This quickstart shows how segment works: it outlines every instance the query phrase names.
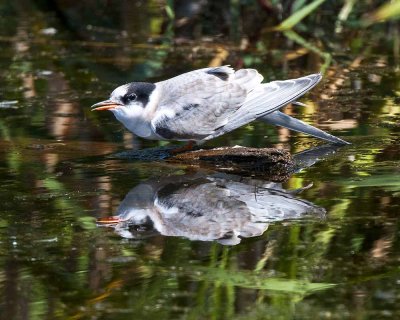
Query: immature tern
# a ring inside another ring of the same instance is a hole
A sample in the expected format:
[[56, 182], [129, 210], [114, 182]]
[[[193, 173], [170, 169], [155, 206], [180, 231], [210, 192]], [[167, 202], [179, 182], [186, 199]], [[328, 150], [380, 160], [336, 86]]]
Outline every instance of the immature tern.
[[92, 110], [111, 110], [117, 119], [130, 131], [143, 138], [157, 140], [170, 140], [187, 141], [200, 143], [222, 135], [256, 120], [260, 120], [270, 124], [282, 126], [292, 130], [308, 134], [335, 144], [347, 144], [349, 143], [279, 111], [283, 107], [290, 103], [299, 104], [296, 100], [316, 85], [322, 78], [321, 74], [314, 74], [295, 79], [262, 83], [263, 77], [254, 69], [241, 69], [236, 71], [227, 66], [200, 69], [185, 73], [170, 79], [156, 83], [132, 82], [118, 87], [111, 94], [109, 99], [92, 105]]

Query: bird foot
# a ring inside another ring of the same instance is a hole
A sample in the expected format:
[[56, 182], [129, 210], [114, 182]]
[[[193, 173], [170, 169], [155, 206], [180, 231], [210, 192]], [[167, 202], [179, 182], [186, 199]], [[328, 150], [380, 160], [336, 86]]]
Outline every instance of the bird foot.
[[187, 144], [181, 147], [175, 148], [169, 151], [171, 155], [176, 155], [180, 153], [187, 152], [185, 151], [190, 151], [194, 149], [195, 143], [194, 141], [189, 141]]

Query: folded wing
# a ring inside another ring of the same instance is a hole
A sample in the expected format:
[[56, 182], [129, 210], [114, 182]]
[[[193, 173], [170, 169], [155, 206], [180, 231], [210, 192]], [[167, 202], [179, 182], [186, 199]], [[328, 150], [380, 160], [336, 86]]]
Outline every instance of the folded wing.
[[223, 67], [202, 69], [183, 74], [179, 76], [156, 84], [161, 88], [162, 94], [162, 98], [152, 123], [153, 130], [159, 135], [165, 139], [176, 140], [201, 140], [215, 133], [215, 130], [226, 125], [229, 119], [244, 103], [248, 95], [255, 87], [259, 86], [263, 78], [256, 70], [250, 69], [243, 69], [235, 72], [230, 67], [224, 66]]
[[269, 114], [294, 101], [311, 89], [321, 80], [322, 76], [318, 73], [296, 79], [281, 81], [275, 81], [264, 84], [261, 84], [249, 93], [242, 106], [227, 119], [227, 124], [219, 129], [213, 134], [206, 138], [208, 140], [231, 131], [259, 118]]
[[199, 69], [156, 84], [161, 90], [161, 100], [151, 124], [154, 131], [163, 138], [169, 140], [208, 140], [238, 128], [254, 120], [269, 114], [297, 99], [317, 84], [321, 78], [321, 74], [316, 74], [291, 80], [270, 82], [265, 84], [261, 84], [263, 78], [255, 69], [242, 69], [235, 72], [232, 68], [223, 65], [223, 67]]

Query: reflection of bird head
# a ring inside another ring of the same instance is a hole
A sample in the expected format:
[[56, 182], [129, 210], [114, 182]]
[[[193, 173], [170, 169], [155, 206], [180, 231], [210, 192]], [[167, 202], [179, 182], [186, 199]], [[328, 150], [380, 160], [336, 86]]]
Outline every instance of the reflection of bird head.
[[142, 183], [130, 190], [130, 192], [126, 195], [124, 199], [120, 204], [116, 212], [116, 214], [121, 220], [126, 221], [128, 220], [132, 222], [139, 223], [145, 220], [148, 216], [148, 211], [151, 211], [153, 208], [154, 198], [157, 190], [153, 186], [152, 184]]
[[125, 197], [118, 208], [116, 214], [120, 219], [122, 221], [128, 221], [128, 223], [123, 222], [116, 225], [115, 228], [116, 232], [125, 238], [142, 238], [149, 234], [153, 234], [154, 229], [152, 220], [149, 217], [150, 213], [153, 208], [154, 196], [156, 191], [151, 184], [142, 183], [131, 190]]

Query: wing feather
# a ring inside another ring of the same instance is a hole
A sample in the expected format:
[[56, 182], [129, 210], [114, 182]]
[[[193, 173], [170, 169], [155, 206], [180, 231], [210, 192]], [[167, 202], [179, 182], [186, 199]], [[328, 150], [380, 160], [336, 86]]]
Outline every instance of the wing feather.
[[296, 79], [281, 81], [275, 81], [260, 85], [250, 92], [242, 106], [227, 119], [227, 124], [205, 139], [208, 140], [231, 131], [259, 118], [271, 113], [299, 98], [312, 88], [321, 80], [322, 76], [318, 73]]
[[321, 80], [321, 74], [316, 74], [296, 79], [283, 81], [275, 81], [261, 85], [263, 78], [255, 69], [241, 69], [236, 72], [228, 66], [213, 68], [206, 68], [193, 71], [156, 84], [161, 90], [161, 98], [154, 116], [151, 122], [152, 129], [162, 138], [172, 140], [208, 140], [233, 130], [261, 117], [273, 112], [295, 100], [316, 85]]
[[259, 84], [262, 80], [262, 76], [255, 70], [247, 69], [242, 70], [237, 77], [235, 72], [230, 67], [224, 66], [223, 67], [202, 69], [183, 74], [179, 76], [157, 84], [162, 90], [161, 99], [155, 116], [152, 122], [153, 129], [157, 134], [165, 139], [176, 140], [201, 140], [214, 133], [216, 129], [225, 126], [229, 117], [238, 110], [245, 101], [249, 91]]

